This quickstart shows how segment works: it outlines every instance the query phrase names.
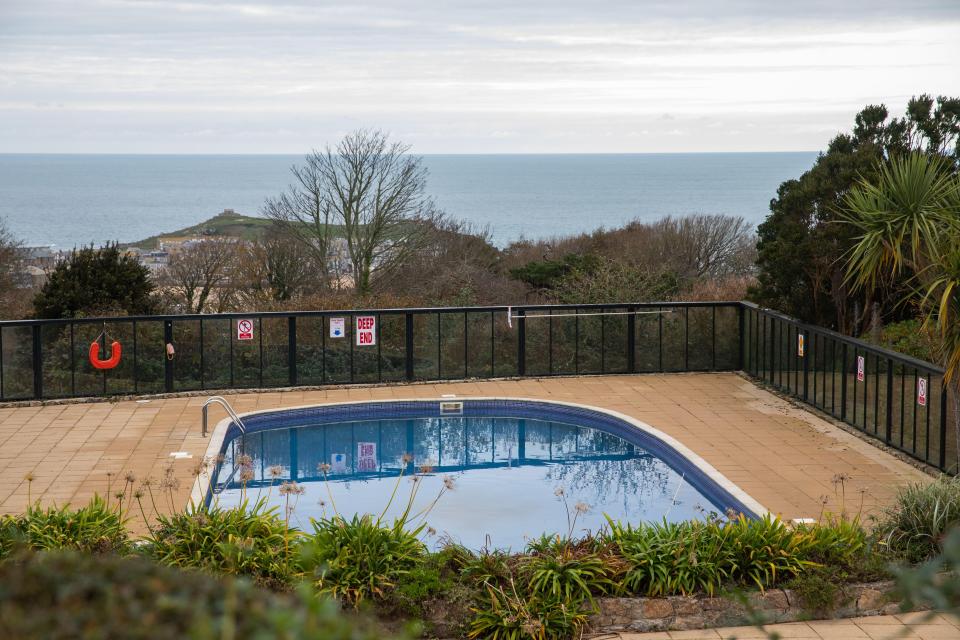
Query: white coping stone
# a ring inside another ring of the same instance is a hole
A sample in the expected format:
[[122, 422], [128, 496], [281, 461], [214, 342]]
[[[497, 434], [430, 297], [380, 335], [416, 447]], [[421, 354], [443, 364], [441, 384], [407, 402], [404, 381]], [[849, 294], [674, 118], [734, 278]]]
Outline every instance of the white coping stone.
[[[541, 403], [591, 410], [617, 418], [641, 431], [659, 439], [680, 454], [759, 517], [769, 515], [769, 510], [681, 442], [668, 434], [628, 415], [612, 410], [590, 405], [554, 400], [518, 397], [470, 397], [463, 400], [472, 401], [511, 401]], [[266, 409], [248, 412], [237, 415], [241, 419], [259, 414], [276, 413], [281, 411], [376, 403], [429, 402], [440, 402], [455, 394], [444, 394], [439, 399], [421, 398], [335, 402]], [[212, 433], [204, 459], [212, 460], [219, 455], [229, 424], [233, 421], [229, 416], [218, 422]], [[204, 471], [194, 483], [191, 495], [191, 502], [197, 505], [201, 504], [208, 490], [211, 479], [208, 471]]]
[[176, 452], [172, 452], [168, 455], [176, 459], [190, 459], [194, 456], [188, 452], [184, 451], [178, 451]]

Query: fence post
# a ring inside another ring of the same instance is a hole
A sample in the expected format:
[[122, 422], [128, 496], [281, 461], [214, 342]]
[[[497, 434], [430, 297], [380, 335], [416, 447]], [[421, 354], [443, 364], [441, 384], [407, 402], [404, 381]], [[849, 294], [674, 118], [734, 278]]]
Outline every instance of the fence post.
[[[945, 381], [942, 381], [941, 386], [940, 420], [939, 449], [939, 467], [941, 471], [946, 471], [946, 453], [947, 415], [947, 397], [949, 392], [949, 388]], [[960, 471], [959, 467], [956, 471]]]
[[802, 357], [803, 375], [803, 386], [802, 395], [804, 402], [808, 402], [809, 369], [808, 356], [810, 350], [808, 342], [809, 338], [809, 333], [805, 330], [801, 330], [798, 328], [799, 335], [803, 335], [804, 353]]
[[522, 309], [517, 311], [517, 322], [518, 338], [517, 347], [518, 367], [517, 365], [518, 376], [526, 376], [525, 367], [525, 320], [523, 316], [525, 316], [525, 310]]
[[847, 405], [847, 398], [848, 378], [847, 365], [848, 345], [844, 341], [842, 351], [842, 364], [841, 371], [842, 375], [841, 386], [841, 413], [840, 417], [841, 421], [846, 421]]
[[894, 367], [892, 358], [888, 358], [887, 363], [886, 399], [885, 443], [890, 444], [892, 439], [892, 433], [893, 419], [892, 415], [893, 405], [892, 399], [893, 393], [893, 371]]
[[[168, 394], [173, 392], [174, 373], [174, 360], [165, 355], [165, 390]], [[173, 321], [168, 319], [164, 321], [164, 352], [166, 355], [166, 345], [173, 344]]]
[[627, 328], [627, 366], [629, 373], [636, 373], [635, 345], [635, 332], [636, 316], [634, 307], [628, 307]]
[[32, 326], [32, 351], [33, 373], [33, 382], [34, 398], [38, 400], [42, 399], [43, 395], [42, 355], [41, 327], [38, 323]]
[[405, 376], [407, 381], [412, 381], [414, 378], [414, 319], [413, 314], [409, 312], [405, 314]]
[[288, 360], [289, 382], [290, 386], [296, 386], [298, 382], [297, 357], [297, 339], [296, 316], [288, 316]]
[[[745, 336], [745, 308], [742, 302], [738, 304], [738, 334], [739, 338], [738, 351], [738, 364], [737, 368], [740, 372], [744, 370], [745, 362], [745, 350], [747, 347]], [[716, 322], [714, 313], [714, 323]]]

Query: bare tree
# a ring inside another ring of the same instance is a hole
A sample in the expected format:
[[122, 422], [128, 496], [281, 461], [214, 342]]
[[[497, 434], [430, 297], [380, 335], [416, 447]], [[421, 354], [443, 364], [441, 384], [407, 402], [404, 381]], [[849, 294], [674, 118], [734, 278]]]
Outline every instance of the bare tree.
[[233, 292], [231, 286], [238, 254], [238, 244], [235, 240], [224, 238], [215, 238], [200, 241], [185, 247], [173, 254], [161, 277], [161, 285], [174, 303], [187, 313], [221, 312], [227, 309], [231, 303]]
[[[374, 277], [387, 274], [401, 264], [422, 238], [424, 226], [418, 223], [432, 211], [432, 204], [425, 194], [426, 171], [419, 158], [409, 155], [409, 146], [399, 142], [391, 142], [388, 135], [379, 131], [360, 130], [347, 135], [333, 148], [328, 147], [322, 152], [314, 152], [297, 174], [300, 184], [310, 184], [305, 205], [288, 194], [287, 200], [271, 201], [265, 209], [267, 216], [284, 223], [301, 238], [308, 237], [303, 226], [310, 226], [309, 238], [313, 246], [331, 248], [331, 221], [339, 225], [349, 255], [354, 290], [363, 296], [371, 292]], [[294, 229], [297, 221], [302, 222], [300, 232]]]
[[322, 282], [316, 254], [302, 242], [278, 229], [269, 229], [259, 242], [248, 244], [241, 252], [243, 268], [239, 276], [237, 295], [248, 306], [261, 307], [289, 301], [297, 298], [312, 289], [323, 289], [326, 283]]
[[276, 223], [279, 228], [298, 241], [314, 255], [313, 263], [316, 269], [318, 288], [324, 289], [338, 282], [339, 273], [336, 273], [336, 262], [330, 260], [335, 228], [329, 188], [324, 179], [324, 173], [321, 169], [322, 157], [318, 152], [314, 152], [305, 158], [304, 165], [290, 167], [295, 180], [286, 192], [275, 198], [268, 199], [262, 209], [262, 213]]

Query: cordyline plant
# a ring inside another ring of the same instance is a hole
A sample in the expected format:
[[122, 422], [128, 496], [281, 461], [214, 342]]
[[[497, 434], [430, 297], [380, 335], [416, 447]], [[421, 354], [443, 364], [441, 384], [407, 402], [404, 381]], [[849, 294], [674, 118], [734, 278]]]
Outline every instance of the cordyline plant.
[[894, 157], [880, 167], [878, 175], [873, 181], [861, 180], [845, 197], [844, 220], [858, 230], [857, 243], [847, 255], [847, 281], [856, 288], [871, 289], [895, 282], [906, 282], [909, 292], [901, 303], [917, 306], [922, 314], [925, 328], [937, 337], [940, 360], [945, 369], [945, 381], [952, 391], [958, 463], [960, 460], [960, 177], [953, 162], [942, 156], [914, 153], [909, 155]]

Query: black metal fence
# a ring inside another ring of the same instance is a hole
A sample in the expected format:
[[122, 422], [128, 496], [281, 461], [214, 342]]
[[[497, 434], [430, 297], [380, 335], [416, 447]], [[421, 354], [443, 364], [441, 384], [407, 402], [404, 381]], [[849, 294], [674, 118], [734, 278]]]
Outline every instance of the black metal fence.
[[813, 406], [916, 459], [956, 475], [959, 463], [951, 404], [943, 380], [943, 368], [848, 337], [824, 328], [808, 325], [773, 311], [761, 309], [751, 303], [743, 303], [743, 326], [742, 359], [744, 371]]
[[[741, 302], [693, 303], [676, 302], [611, 305], [553, 305], [404, 309], [163, 316], [0, 322], [0, 400], [5, 401], [229, 389], [524, 376], [742, 370], [935, 467], [956, 473], [959, 464], [941, 368]], [[115, 369], [97, 370], [87, 357], [91, 342], [98, 341], [104, 358], [113, 339], [123, 344], [123, 356]], [[375, 317], [376, 344], [357, 345], [357, 317]], [[341, 322], [342, 336], [333, 334]], [[175, 352], [168, 358], [167, 345]]]
[[[508, 307], [441, 308], [129, 317], [101, 319], [12, 321], [0, 323], [0, 401], [206, 390], [449, 379], [643, 372], [735, 370], [739, 368], [740, 303], [665, 303], [661, 304], [514, 306], [508, 323]], [[87, 357], [91, 342], [98, 341], [104, 359], [113, 340], [120, 341], [124, 354], [116, 368], [98, 371]], [[376, 318], [376, 344], [358, 346], [355, 334], [357, 317]], [[241, 340], [237, 330], [244, 320], [253, 324]], [[332, 337], [338, 321], [343, 323], [342, 336]], [[167, 344], [173, 345], [175, 355], [167, 357]]]

